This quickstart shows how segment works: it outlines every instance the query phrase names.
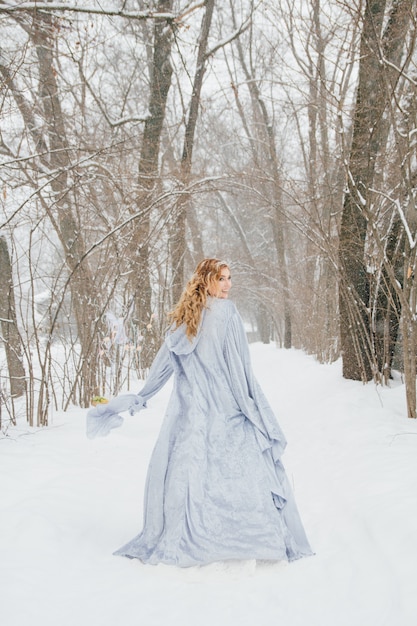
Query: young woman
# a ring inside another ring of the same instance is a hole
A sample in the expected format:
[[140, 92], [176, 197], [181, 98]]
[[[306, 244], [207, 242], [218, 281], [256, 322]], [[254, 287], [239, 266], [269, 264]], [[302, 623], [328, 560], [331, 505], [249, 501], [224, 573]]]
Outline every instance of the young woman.
[[184, 567], [231, 559], [292, 560], [312, 554], [285, 472], [280, 460], [286, 441], [273, 413], [252, 372], [247, 341], [241, 318], [232, 302], [228, 300], [231, 278], [228, 265], [216, 259], [205, 259], [197, 267], [171, 316], [171, 326], [150, 370], [146, 383], [138, 395], [127, 394], [89, 412], [89, 435], [104, 434], [121, 421], [118, 411], [128, 410], [132, 413], [144, 407], [147, 400], [157, 393], [173, 374], [174, 386], [164, 421], [149, 465], [144, 504], [143, 531], [115, 553], [151, 564], [166, 563]]

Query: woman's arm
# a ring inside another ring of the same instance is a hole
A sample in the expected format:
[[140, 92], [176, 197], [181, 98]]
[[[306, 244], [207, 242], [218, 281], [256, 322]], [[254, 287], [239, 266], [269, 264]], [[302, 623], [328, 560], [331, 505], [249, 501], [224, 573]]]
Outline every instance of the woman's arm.
[[145, 403], [153, 396], [164, 386], [171, 376], [173, 372], [173, 367], [170, 356], [170, 352], [165, 341], [164, 341], [153, 362], [150, 369], [143, 388], [139, 391], [138, 396], [143, 399]]
[[168, 348], [164, 342], [157, 354], [150, 369], [145, 384], [138, 394], [129, 393], [120, 395], [113, 398], [108, 404], [100, 404], [90, 409], [87, 414], [87, 437], [92, 439], [98, 436], [106, 436], [114, 428], [120, 427], [123, 422], [123, 418], [118, 414], [127, 411], [132, 415], [146, 407], [146, 401], [154, 395], [162, 388], [172, 375], [173, 369]]

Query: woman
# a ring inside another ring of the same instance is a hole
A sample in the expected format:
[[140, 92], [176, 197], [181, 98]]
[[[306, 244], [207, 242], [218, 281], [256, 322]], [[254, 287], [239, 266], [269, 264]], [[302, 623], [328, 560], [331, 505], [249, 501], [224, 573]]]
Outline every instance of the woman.
[[292, 560], [312, 554], [280, 458], [286, 444], [284, 436], [269, 405], [252, 373], [246, 336], [241, 319], [234, 304], [228, 300], [231, 278], [228, 265], [216, 259], [205, 259], [197, 267], [171, 316], [171, 326], [150, 370], [146, 383], [138, 396], [127, 394], [89, 412], [90, 435], [103, 434], [121, 421], [118, 411], [129, 409], [131, 413], [144, 407], [146, 402], [174, 375], [174, 387], [165, 418], [149, 465], [145, 495], [143, 531], [115, 553], [152, 564], [165, 563], [184, 567], [231, 559]]

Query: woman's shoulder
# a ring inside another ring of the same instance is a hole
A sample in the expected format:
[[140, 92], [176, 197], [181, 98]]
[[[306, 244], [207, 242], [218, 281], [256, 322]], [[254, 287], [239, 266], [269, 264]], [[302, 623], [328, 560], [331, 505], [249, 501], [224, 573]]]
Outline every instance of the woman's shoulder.
[[234, 302], [228, 299], [216, 298], [210, 298], [207, 305], [208, 310], [213, 312], [213, 314], [226, 320], [230, 318], [234, 315], [238, 313], [236, 306]]

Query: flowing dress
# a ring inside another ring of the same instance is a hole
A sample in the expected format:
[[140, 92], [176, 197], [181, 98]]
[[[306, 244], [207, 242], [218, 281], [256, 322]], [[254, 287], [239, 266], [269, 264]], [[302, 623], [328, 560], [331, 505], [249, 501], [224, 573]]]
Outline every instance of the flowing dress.
[[165, 417], [149, 465], [145, 491], [143, 531], [114, 553], [151, 564], [164, 563], [184, 567], [231, 559], [292, 560], [312, 554], [281, 459], [286, 441], [274, 414], [253, 374], [246, 336], [241, 318], [234, 304], [226, 299], [209, 298], [197, 335], [192, 342], [187, 338], [183, 327], [168, 332], [151, 368], [147, 380], [136, 401], [136, 410], [142, 407], [174, 374], [174, 386]]

